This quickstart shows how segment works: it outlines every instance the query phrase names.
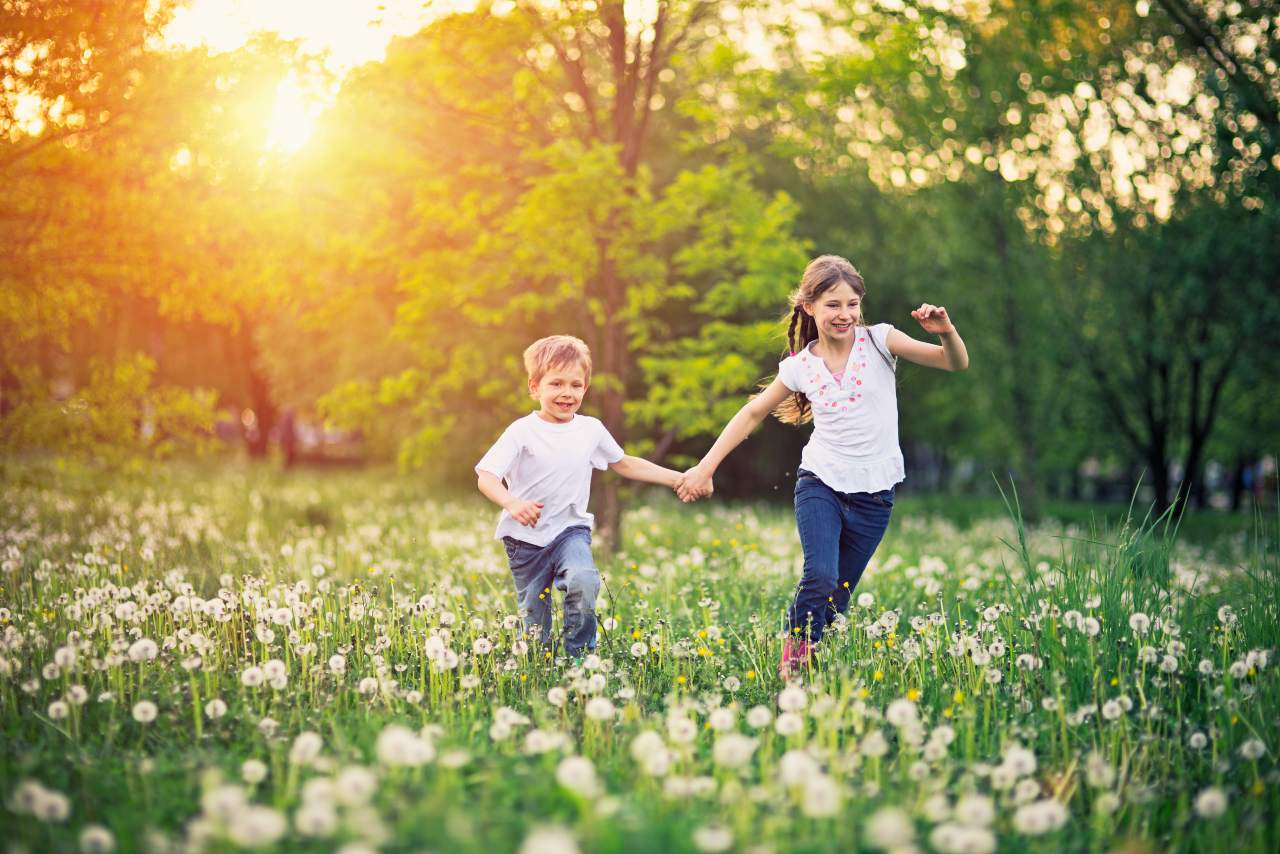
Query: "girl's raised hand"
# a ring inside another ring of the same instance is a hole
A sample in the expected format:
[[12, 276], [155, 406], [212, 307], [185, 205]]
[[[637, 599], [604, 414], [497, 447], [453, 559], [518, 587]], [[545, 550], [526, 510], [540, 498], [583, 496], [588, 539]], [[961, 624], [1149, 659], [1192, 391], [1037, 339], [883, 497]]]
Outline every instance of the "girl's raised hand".
[[916, 319], [925, 331], [934, 334], [946, 334], [954, 331], [954, 326], [951, 322], [945, 307], [922, 303], [919, 308], [911, 312], [912, 317]]

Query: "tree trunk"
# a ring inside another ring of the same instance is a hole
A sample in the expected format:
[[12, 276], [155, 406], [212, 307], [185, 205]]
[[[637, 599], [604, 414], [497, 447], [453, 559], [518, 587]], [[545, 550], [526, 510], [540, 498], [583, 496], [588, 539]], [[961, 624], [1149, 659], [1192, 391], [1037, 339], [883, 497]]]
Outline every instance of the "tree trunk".
[[1155, 514], [1161, 514], [1170, 507], [1170, 476], [1165, 451], [1166, 438], [1164, 434], [1153, 434], [1148, 449], [1148, 463], [1154, 496]]
[[1243, 498], [1245, 491], [1245, 477], [1246, 469], [1252, 462], [1252, 455], [1242, 454], [1237, 458], [1230, 481], [1230, 508], [1232, 512], [1239, 512], [1243, 505]]
[[[601, 336], [603, 350], [601, 354], [600, 367], [606, 381], [601, 396], [602, 421], [610, 433], [621, 446], [625, 440], [624, 404], [630, 360], [625, 326], [620, 317], [625, 296], [623, 287], [610, 254], [611, 244], [607, 237], [597, 240], [601, 283], [605, 307], [605, 318]], [[618, 478], [606, 478], [603, 483], [597, 529], [605, 549], [611, 552], [617, 549], [621, 541], [621, 499]]]
[[1016, 289], [1018, 278], [1010, 256], [1007, 227], [1004, 219], [1002, 178], [993, 174], [996, 185], [996, 209], [991, 221], [1003, 285], [1002, 296], [1004, 319], [1004, 336], [1009, 352], [1009, 384], [1014, 433], [1017, 439], [1021, 465], [1013, 468], [1013, 472], [1022, 476], [1016, 479], [1020, 512], [1027, 521], [1035, 521], [1040, 517], [1041, 505], [1038, 443], [1033, 415], [1034, 403], [1031, 389], [1032, 381], [1021, 376], [1019, 367], [1025, 363], [1022, 357], [1025, 346], [1022, 327], [1020, 322], [1022, 315], [1017, 304]]
[[249, 409], [253, 412], [254, 418], [250, 424], [245, 424], [245, 419], [241, 418], [241, 429], [249, 455], [253, 458], [265, 457], [269, 449], [269, 435], [276, 422], [277, 409], [271, 396], [269, 386], [259, 364], [257, 349], [253, 326], [249, 321], [243, 319], [236, 333], [236, 349], [245, 373]]

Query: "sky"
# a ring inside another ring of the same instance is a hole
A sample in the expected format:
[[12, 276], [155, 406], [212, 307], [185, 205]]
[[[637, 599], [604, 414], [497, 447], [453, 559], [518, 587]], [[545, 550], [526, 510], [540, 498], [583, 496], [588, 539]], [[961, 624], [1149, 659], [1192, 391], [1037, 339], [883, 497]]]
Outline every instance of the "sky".
[[394, 37], [414, 34], [439, 14], [472, 8], [476, 3], [463, 0], [299, 0], [193, 0], [190, 4], [178, 10], [165, 33], [165, 42], [174, 47], [204, 46], [214, 51], [229, 51], [240, 47], [256, 32], [274, 32], [287, 39], [298, 39], [309, 52], [327, 52], [329, 70], [340, 76], [359, 64], [383, 59], [387, 46]]
[[[287, 40], [298, 40], [305, 52], [325, 55], [325, 64], [336, 84], [354, 67], [384, 58], [391, 39], [416, 33], [432, 19], [451, 12], [473, 9], [476, 0], [262, 0], [194, 0], [178, 9], [164, 33], [164, 44], [176, 49], [204, 47], [216, 53], [240, 49], [255, 33], [272, 32]], [[295, 72], [279, 83], [264, 148], [288, 154], [301, 148], [310, 139], [318, 115], [330, 104], [336, 91], [322, 92]]]

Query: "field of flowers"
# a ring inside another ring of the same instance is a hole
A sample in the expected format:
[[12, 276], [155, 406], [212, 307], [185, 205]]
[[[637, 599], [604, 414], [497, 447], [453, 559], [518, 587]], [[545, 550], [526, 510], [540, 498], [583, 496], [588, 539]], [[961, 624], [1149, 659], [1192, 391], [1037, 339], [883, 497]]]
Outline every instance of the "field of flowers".
[[1276, 664], [1280, 590], [1275, 539], [1204, 554], [1136, 526], [1104, 532], [983, 522], [964, 529], [914, 512], [904, 498], [847, 617], [825, 641], [815, 670], [787, 686], [777, 678], [781, 616], [798, 576], [799, 547], [788, 509], [707, 502], [684, 507], [654, 489], [633, 500], [621, 553], [599, 561], [604, 577], [598, 654], [567, 662], [523, 642], [503, 549], [491, 536], [494, 514], [480, 499], [437, 500], [411, 481], [367, 473], [280, 475], [249, 469], [160, 471], [143, 483], [8, 468], [0, 514], [0, 829], [9, 851], [218, 850], [264, 846], [303, 850], [729, 851], [860, 850], [960, 852], [1090, 850], [1275, 851], [1280, 843], [1280, 684]]

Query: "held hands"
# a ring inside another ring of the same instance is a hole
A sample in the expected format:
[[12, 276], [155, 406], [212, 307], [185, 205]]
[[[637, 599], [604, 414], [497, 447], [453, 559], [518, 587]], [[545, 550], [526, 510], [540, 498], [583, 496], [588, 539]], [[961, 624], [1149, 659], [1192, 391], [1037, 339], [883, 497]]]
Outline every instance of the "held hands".
[[711, 495], [714, 490], [711, 476], [703, 471], [699, 466], [694, 466], [684, 473], [676, 482], [674, 487], [677, 494], [683, 502], [689, 503]]
[[912, 317], [916, 319], [926, 332], [940, 335], [954, 332], [955, 330], [945, 307], [922, 303], [919, 308], [911, 312]]
[[511, 517], [521, 524], [530, 527], [537, 526], [544, 503], [524, 500], [513, 499], [505, 508]]

